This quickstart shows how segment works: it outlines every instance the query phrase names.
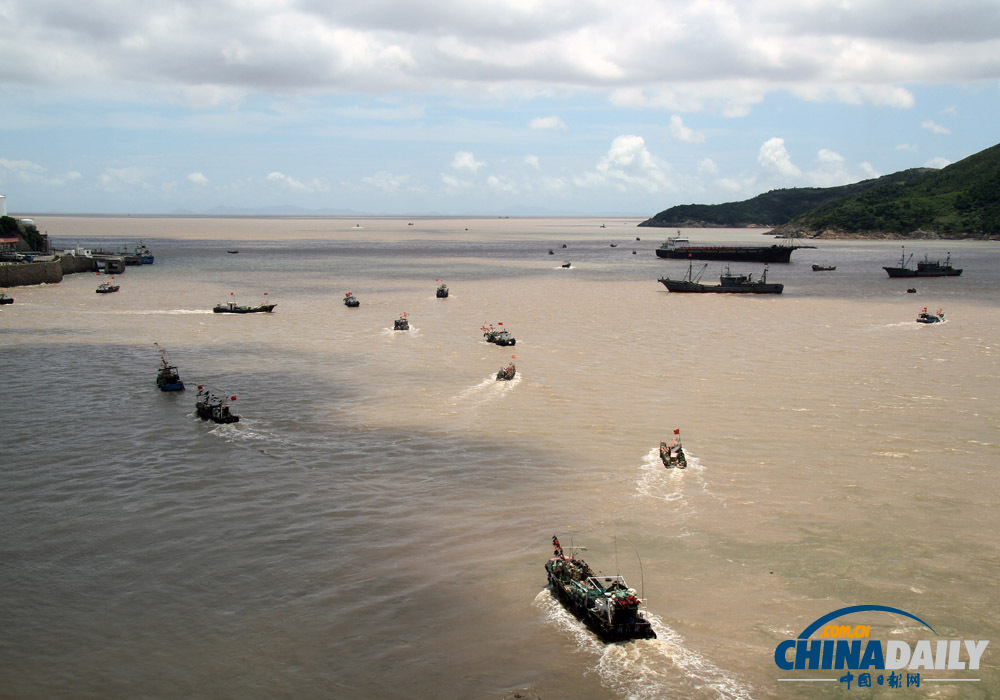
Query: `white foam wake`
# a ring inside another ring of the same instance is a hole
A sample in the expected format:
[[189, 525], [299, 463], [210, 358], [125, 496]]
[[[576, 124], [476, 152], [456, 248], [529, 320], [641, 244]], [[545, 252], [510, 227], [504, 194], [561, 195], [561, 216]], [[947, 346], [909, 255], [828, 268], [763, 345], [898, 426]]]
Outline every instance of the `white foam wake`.
[[659, 700], [663, 698], [721, 698], [729, 700], [752, 700], [751, 688], [697, 652], [685, 646], [684, 639], [657, 617], [646, 613], [658, 638], [650, 640], [638, 640], [622, 644], [604, 644], [554, 598], [547, 588], [535, 597], [534, 605], [541, 610], [546, 620], [571, 637], [576, 643], [578, 652], [594, 656], [594, 669], [600, 677], [603, 685], [617, 696], [634, 700]]

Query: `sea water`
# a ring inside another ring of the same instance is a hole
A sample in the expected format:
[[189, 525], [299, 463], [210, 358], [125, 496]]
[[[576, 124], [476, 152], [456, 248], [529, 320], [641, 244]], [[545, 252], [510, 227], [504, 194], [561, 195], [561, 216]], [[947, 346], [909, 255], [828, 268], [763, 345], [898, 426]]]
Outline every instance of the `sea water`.
[[[914, 240], [906, 248], [965, 268], [959, 278], [889, 280], [880, 267], [899, 261], [899, 241], [821, 241], [768, 270], [768, 280], [786, 285], [782, 296], [670, 294], [656, 278], [685, 275], [688, 264], [654, 256], [667, 231], [634, 227], [638, 220], [544, 219], [231, 219], [37, 216], [57, 248], [148, 245], [157, 261], [117, 276], [120, 293], [96, 295], [97, 275], [69, 275], [60, 284], [8, 289], [16, 304], [0, 308], [0, 660], [0, 697], [493, 698], [532, 693], [542, 698], [839, 698], [841, 683], [787, 684], [774, 661], [774, 647], [828, 611], [874, 603], [913, 612], [947, 638], [1000, 640], [997, 612], [1000, 347], [1000, 243]], [[645, 599], [658, 639], [604, 646], [549, 595], [543, 570], [553, 533], [605, 573], [622, 573]], [[976, 682], [923, 686], [938, 697], [990, 697], [1000, 694], [996, 649], [987, 648]], [[238, 424], [217, 426], [194, 417], [194, 392], [198, 384], [235, 399]], [[770, 243], [758, 230], [689, 230], [692, 241]], [[680, 429], [689, 469], [662, 469], [656, 447]], [[173, 395], [155, 390], [160, 347], [189, 388]], [[274, 314], [213, 315], [216, 302], [255, 303], [277, 303]], [[486, 344], [480, 327], [500, 324], [518, 339], [514, 348]], [[946, 323], [924, 326], [914, 321], [922, 306], [945, 309]], [[514, 355], [518, 376], [508, 384], [493, 377]], [[870, 619], [898, 636], [900, 620], [884, 615]], [[761, 273], [764, 266], [731, 262], [733, 271]], [[725, 264], [709, 263], [703, 279], [717, 278]], [[356, 310], [342, 305], [346, 291], [361, 299]], [[391, 330], [405, 312], [412, 330]], [[434, 297], [442, 280], [452, 295]], [[813, 273], [811, 262], [838, 267]]]

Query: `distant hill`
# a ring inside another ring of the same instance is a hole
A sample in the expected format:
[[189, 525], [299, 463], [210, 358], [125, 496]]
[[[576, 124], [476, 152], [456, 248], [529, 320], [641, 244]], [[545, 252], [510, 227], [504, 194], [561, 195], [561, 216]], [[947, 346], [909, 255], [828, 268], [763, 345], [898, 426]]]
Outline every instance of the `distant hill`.
[[881, 185], [907, 181], [933, 171], [927, 168], [915, 168], [876, 178], [841, 186], [826, 188], [793, 188], [773, 190], [745, 201], [712, 205], [691, 204], [674, 206], [637, 225], [649, 227], [719, 227], [723, 228], [760, 227], [772, 228], [788, 223], [793, 219], [822, 205]]
[[882, 184], [820, 206], [796, 217], [775, 233], [787, 235], [835, 237], [839, 235], [862, 236], [885, 236], [961, 238], [966, 237], [1000, 239], [1000, 144], [941, 169], [907, 180]]
[[1000, 145], [996, 145], [942, 169], [916, 168], [875, 179], [835, 188], [796, 188], [772, 191], [746, 201], [716, 205], [684, 205], [668, 209], [638, 225], [666, 227], [742, 227], [753, 226], [774, 228], [771, 233], [788, 237], [850, 237], [977, 238], [1000, 239]]

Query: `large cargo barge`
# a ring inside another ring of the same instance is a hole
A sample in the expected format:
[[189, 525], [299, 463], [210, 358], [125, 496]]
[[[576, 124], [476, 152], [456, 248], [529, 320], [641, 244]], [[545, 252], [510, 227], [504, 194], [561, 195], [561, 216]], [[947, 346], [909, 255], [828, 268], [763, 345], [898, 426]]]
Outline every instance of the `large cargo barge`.
[[775, 263], [789, 263], [792, 252], [800, 248], [813, 248], [817, 246], [801, 245], [692, 245], [686, 237], [670, 237], [656, 251], [656, 255], [661, 258], [676, 259], [689, 259]]

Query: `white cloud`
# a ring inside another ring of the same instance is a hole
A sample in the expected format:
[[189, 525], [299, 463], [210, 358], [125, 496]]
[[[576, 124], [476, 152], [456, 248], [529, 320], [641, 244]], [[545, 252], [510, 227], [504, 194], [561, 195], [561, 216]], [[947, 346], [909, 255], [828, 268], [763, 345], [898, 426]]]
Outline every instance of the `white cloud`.
[[330, 184], [323, 178], [313, 178], [306, 180], [302, 180], [288, 176], [280, 172], [275, 171], [268, 174], [266, 180], [270, 182], [274, 182], [282, 184], [292, 190], [305, 193], [312, 193], [330, 191]]
[[518, 192], [518, 186], [511, 180], [503, 176], [490, 175], [492, 176], [487, 177], [486, 183], [489, 188], [496, 191], [509, 194], [514, 194]]
[[936, 168], [940, 169], [949, 166], [953, 162], [943, 157], [936, 157], [929, 160], [925, 163], [925, 167]]
[[819, 187], [832, 187], [851, 183], [855, 180], [850, 173], [845, 160], [840, 154], [828, 149], [821, 149], [818, 153], [816, 159], [817, 167], [807, 174], [810, 184]]
[[381, 191], [388, 193], [397, 193], [404, 187], [409, 179], [409, 175], [395, 175], [386, 171], [378, 171], [374, 175], [361, 178], [363, 182]]
[[529, 154], [524, 157], [524, 163], [530, 167], [536, 170], [541, 170], [541, 166], [539, 158], [535, 155]]
[[475, 174], [486, 163], [482, 161], [477, 161], [472, 153], [468, 151], [457, 151], [451, 164], [452, 169], [463, 171], [467, 171]]
[[699, 162], [697, 170], [699, 175], [706, 176], [713, 176], [718, 174], [718, 167], [713, 159], [706, 157]]
[[145, 179], [149, 176], [149, 172], [134, 166], [122, 168], [106, 168], [99, 177], [99, 183], [103, 189], [111, 191], [117, 191], [126, 188], [146, 185]]
[[672, 137], [680, 141], [691, 143], [699, 143], [704, 141], [704, 135], [685, 126], [681, 117], [677, 115], [672, 115], [670, 119], [669, 131]]
[[786, 178], [802, 176], [801, 170], [792, 163], [790, 156], [784, 145], [784, 139], [776, 137], [768, 140], [761, 147], [758, 154], [758, 161], [764, 171]]
[[916, 152], [918, 149], [916, 145], [904, 143], [905, 144], [899, 144], [895, 146], [895, 150], [902, 151]]
[[203, 173], [199, 172], [193, 172], [187, 175], [187, 179], [191, 182], [198, 185], [204, 185], [208, 184], [209, 180]]
[[926, 120], [921, 123], [921, 127], [930, 131], [935, 134], [949, 134], [952, 132], [947, 127], [938, 124], [932, 120]]
[[69, 171], [54, 175], [48, 173], [46, 168], [36, 163], [26, 160], [13, 160], [0, 158], [0, 182], [3, 176], [8, 176], [22, 182], [34, 185], [59, 186], [74, 181], [82, 179], [82, 175], [76, 171]]
[[599, 160], [595, 171], [583, 173], [574, 178], [574, 183], [581, 187], [590, 187], [609, 184], [613, 184], [622, 192], [634, 187], [641, 187], [650, 192], [656, 192], [672, 188], [672, 184], [665, 171], [670, 167], [656, 158], [649, 152], [642, 137], [635, 135], [623, 135], [615, 138], [606, 155]]
[[567, 126], [562, 119], [557, 116], [551, 116], [547, 117], [540, 117], [532, 119], [529, 125], [529, 129], [542, 130], [558, 130], [565, 131], [567, 130]]
[[469, 191], [474, 187], [474, 183], [466, 180], [461, 179], [445, 173], [440, 175], [445, 187], [445, 192], [449, 194], [455, 194]]

